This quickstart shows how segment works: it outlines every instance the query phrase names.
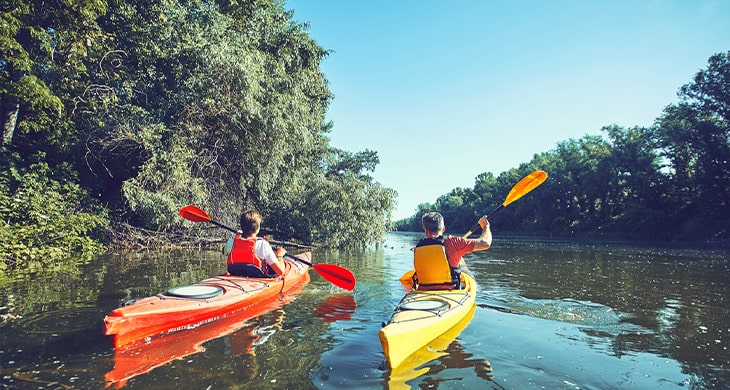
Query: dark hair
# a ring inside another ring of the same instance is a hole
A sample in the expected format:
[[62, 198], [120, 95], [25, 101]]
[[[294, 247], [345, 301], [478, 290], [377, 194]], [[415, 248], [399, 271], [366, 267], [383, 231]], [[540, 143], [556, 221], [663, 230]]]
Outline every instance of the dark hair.
[[257, 211], [251, 210], [243, 212], [240, 218], [240, 226], [242, 233], [242, 237], [247, 237], [259, 230], [262, 219], [261, 215]]
[[440, 213], [436, 212], [430, 212], [422, 215], [422, 224], [425, 230], [429, 232], [434, 233], [439, 232], [444, 226], [444, 221], [443, 217]]

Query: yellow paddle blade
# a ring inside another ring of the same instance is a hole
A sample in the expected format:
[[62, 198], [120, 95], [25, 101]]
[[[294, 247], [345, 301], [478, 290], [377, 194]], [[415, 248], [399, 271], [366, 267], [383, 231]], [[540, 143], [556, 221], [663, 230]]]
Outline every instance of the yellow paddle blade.
[[[498, 207], [488, 214], [488, 218], [489, 218], [503, 208], [525, 195], [544, 182], [548, 176], [546, 172], [539, 170], [533, 172], [522, 179], [516, 184], [513, 187], [508, 194], [503, 204]], [[472, 233], [482, 227], [477, 223], [472, 226], [468, 232], [463, 235], [464, 238], [468, 238]]]
[[506, 198], [503, 204], [505, 207], [525, 195], [544, 182], [548, 176], [546, 172], [539, 170], [526, 176], [513, 187]]

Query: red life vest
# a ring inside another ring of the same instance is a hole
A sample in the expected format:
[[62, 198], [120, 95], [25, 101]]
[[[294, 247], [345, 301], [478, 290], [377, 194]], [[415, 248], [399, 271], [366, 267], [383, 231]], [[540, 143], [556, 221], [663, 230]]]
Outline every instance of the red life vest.
[[252, 264], [265, 271], [265, 263], [257, 256], [255, 247], [257, 239], [262, 239], [260, 238], [254, 238], [248, 239], [242, 238], [239, 234], [234, 238], [232, 251], [228, 254], [227, 265], [235, 264]]

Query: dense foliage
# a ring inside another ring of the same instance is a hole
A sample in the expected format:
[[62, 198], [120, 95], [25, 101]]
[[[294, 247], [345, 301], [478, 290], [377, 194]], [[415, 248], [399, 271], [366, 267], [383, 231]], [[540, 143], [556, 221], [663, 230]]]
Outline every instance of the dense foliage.
[[[2, 268], [46, 266], [72, 252], [91, 253], [99, 249], [101, 231], [123, 225], [165, 233], [225, 234], [203, 224], [189, 224], [176, 214], [181, 206], [194, 203], [209, 211], [217, 221], [234, 226], [241, 209], [256, 208], [265, 216], [265, 229], [279, 238], [331, 246], [364, 245], [378, 241], [387, 230], [396, 194], [369, 176], [379, 162], [376, 151], [344, 151], [328, 145], [332, 124], [325, 119], [332, 96], [319, 64], [329, 54], [308, 36], [307, 25], [294, 21], [281, 0], [82, 0], [71, 2], [10, 0], [3, 2], [0, 17], [0, 110], [2, 121], [0, 144], [0, 251]], [[536, 155], [533, 160], [498, 176], [481, 173], [471, 189], [457, 188], [431, 204], [422, 204], [414, 217], [399, 223], [401, 229], [418, 229], [418, 219], [425, 210], [444, 212], [452, 230], [465, 230], [482, 212], [499, 204], [510, 187], [533, 169], [545, 169], [551, 176], [542, 187], [502, 211], [496, 226], [505, 230], [557, 234], [596, 232], [623, 237], [713, 239], [728, 239], [729, 157], [729, 110], [730, 61], [727, 54], [718, 54], [680, 91], [681, 103], [667, 107], [652, 128], [605, 127], [603, 135], [565, 141], [554, 150]]]
[[508, 192], [523, 176], [537, 169], [545, 170], [550, 176], [544, 184], [518, 201], [510, 205], [494, 217], [494, 228], [504, 232], [548, 234], [558, 236], [609, 237], [624, 239], [713, 241], [727, 241], [730, 236], [730, 52], [713, 55], [709, 60], [707, 69], [700, 71], [691, 82], [679, 89], [680, 102], [666, 107], [651, 128], [608, 126], [603, 129], [603, 136], [588, 135], [581, 139], [562, 142], [553, 150], [535, 155], [531, 161], [495, 177], [491, 172], [477, 175], [473, 189], [458, 188], [438, 198], [434, 204], [420, 204], [415, 215], [397, 223], [398, 230], [421, 231], [420, 218], [427, 211], [441, 211], [452, 234], [468, 230], [481, 214], [490, 211], [503, 202]]
[[[205, 208], [220, 221], [234, 226], [242, 209], [256, 208], [265, 216], [265, 227], [279, 237], [336, 246], [369, 244], [384, 235], [396, 194], [367, 175], [379, 162], [374, 151], [352, 153], [331, 148], [327, 134], [333, 125], [324, 119], [332, 96], [319, 64], [328, 53], [307, 35], [307, 26], [294, 22], [281, 1], [147, 0], [85, 0], [70, 2], [5, 1], [0, 22], [0, 106], [2, 125], [3, 180], [2, 185], [3, 263], [14, 264], [16, 257], [33, 258], [31, 246], [54, 248], [59, 238], [28, 241], [20, 237], [37, 237], [18, 230], [39, 226], [36, 218], [25, 218], [16, 206], [29, 187], [44, 186], [54, 205], [29, 205], [38, 213], [73, 209], [73, 215], [54, 215], [60, 234], [71, 241], [56, 249], [80, 246], [73, 240], [96, 239], [95, 229], [123, 223], [154, 231], [211, 233], [210, 226], [190, 225], [176, 214], [181, 206], [193, 203]], [[63, 175], [48, 167], [63, 167]]]
[[46, 270], [58, 266], [57, 261], [67, 258], [70, 253], [77, 253], [76, 259], [91, 259], [104, 247], [100, 246], [102, 227], [107, 225], [106, 211], [97, 206], [73, 180], [74, 173], [65, 166], [61, 166], [51, 169], [42, 159], [35, 156], [30, 157], [31, 162], [28, 168], [15, 168], [11, 161], [17, 159], [18, 155], [10, 155], [0, 166], [0, 212], [3, 216], [0, 227], [0, 271], [11, 269], [21, 269], [32, 272]]

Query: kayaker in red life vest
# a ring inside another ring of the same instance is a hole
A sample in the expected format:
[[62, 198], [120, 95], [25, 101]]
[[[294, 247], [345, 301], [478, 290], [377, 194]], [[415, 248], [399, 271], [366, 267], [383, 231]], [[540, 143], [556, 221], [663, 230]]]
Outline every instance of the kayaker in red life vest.
[[227, 254], [227, 268], [230, 275], [256, 277], [275, 277], [283, 274], [285, 267], [282, 258], [286, 252], [283, 248], [278, 248], [276, 253], [266, 239], [257, 237], [262, 220], [261, 215], [256, 211], [250, 210], [242, 213], [240, 220], [240, 229], [237, 235], [228, 240], [224, 248], [224, 254]]
[[492, 243], [492, 233], [486, 216], [481, 217], [478, 222], [482, 227], [482, 234], [477, 239], [464, 238], [460, 236], [442, 236], [446, 229], [442, 214], [435, 212], [423, 214], [422, 223], [426, 237], [420, 240], [414, 249], [414, 263], [415, 273], [414, 280], [417, 289], [422, 290], [449, 289], [461, 288], [461, 267], [465, 265], [462, 256], [477, 251], [489, 249]]

